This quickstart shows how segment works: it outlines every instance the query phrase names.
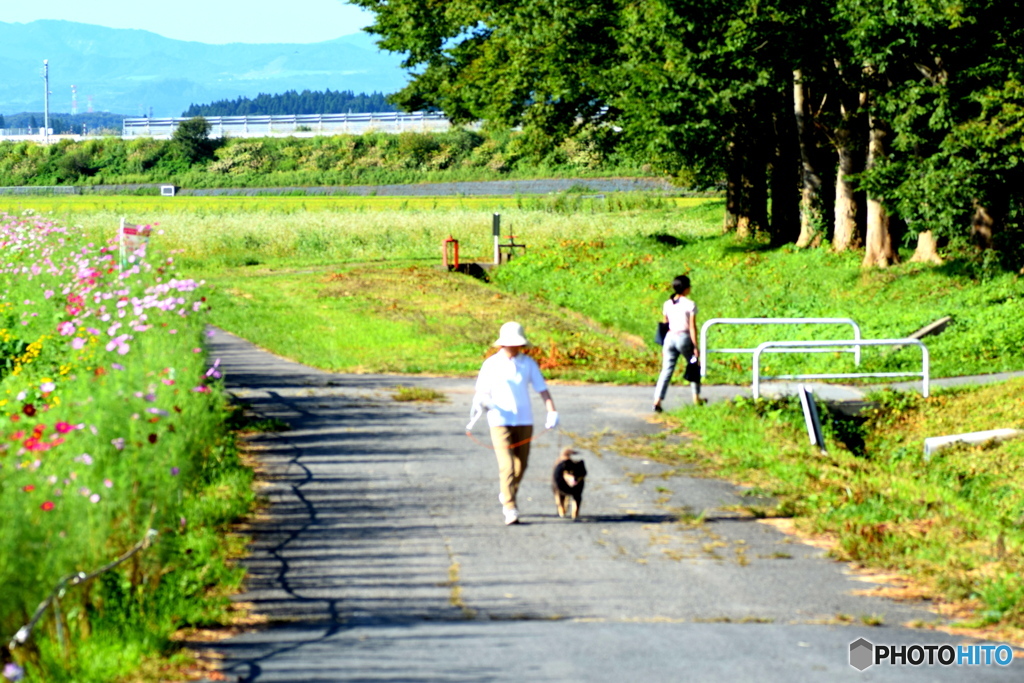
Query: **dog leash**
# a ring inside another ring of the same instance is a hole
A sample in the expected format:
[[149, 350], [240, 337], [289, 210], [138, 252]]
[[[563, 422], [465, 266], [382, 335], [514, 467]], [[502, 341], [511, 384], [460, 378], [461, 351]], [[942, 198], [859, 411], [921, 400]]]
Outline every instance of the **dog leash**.
[[[539, 438], [551, 430], [545, 428], [543, 431], [528, 438], [512, 444], [507, 447], [510, 450]], [[479, 445], [494, 451], [494, 446], [480, 441], [474, 437], [471, 431], [467, 430], [466, 432], [466, 436]], [[561, 433], [559, 430], [559, 449], [561, 445]]]

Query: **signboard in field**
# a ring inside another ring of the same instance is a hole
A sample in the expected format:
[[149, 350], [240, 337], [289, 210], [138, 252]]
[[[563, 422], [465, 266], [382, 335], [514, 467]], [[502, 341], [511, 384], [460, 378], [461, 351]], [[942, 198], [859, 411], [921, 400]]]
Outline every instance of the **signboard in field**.
[[123, 217], [120, 222], [119, 235], [119, 255], [120, 267], [123, 271], [127, 263], [134, 261], [134, 253], [140, 249], [144, 249], [147, 245], [151, 234], [151, 226], [140, 226], [126, 223]]

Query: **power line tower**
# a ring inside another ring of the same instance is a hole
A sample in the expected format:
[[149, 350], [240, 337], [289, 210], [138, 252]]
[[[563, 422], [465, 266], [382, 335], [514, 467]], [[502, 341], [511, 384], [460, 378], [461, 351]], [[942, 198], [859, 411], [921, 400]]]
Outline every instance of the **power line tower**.
[[77, 94], [77, 90], [75, 85], [71, 85], [72, 96], [71, 105], [71, 115], [74, 116], [78, 114]]

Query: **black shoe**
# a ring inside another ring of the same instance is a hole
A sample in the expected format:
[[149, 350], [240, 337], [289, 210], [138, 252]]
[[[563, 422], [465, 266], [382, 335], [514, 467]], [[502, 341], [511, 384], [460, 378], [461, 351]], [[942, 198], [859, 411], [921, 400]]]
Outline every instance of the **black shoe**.
[[653, 406], [653, 411], [656, 413], [660, 413], [664, 412], [660, 404], [657, 404]]

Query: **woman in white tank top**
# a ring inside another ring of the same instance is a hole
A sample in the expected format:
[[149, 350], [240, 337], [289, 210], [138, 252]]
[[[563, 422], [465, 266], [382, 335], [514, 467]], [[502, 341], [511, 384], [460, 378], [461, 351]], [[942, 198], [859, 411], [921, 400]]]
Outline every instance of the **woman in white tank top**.
[[[691, 286], [689, 276], [682, 275], [675, 278], [672, 283], [674, 295], [662, 305], [663, 322], [668, 323], [669, 329], [664, 339], [662, 358], [662, 370], [655, 388], [653, 408], [655, 412], [661, 412], [663, 401], [680, 355], [687, 364], [691, 358], [699, 357], [698, 339], [696, 326], [697, 306], [689, 297]], [[703, 402], [700, 396], [700, 380], [691, 383], [693, 403], [699, 405]]]

